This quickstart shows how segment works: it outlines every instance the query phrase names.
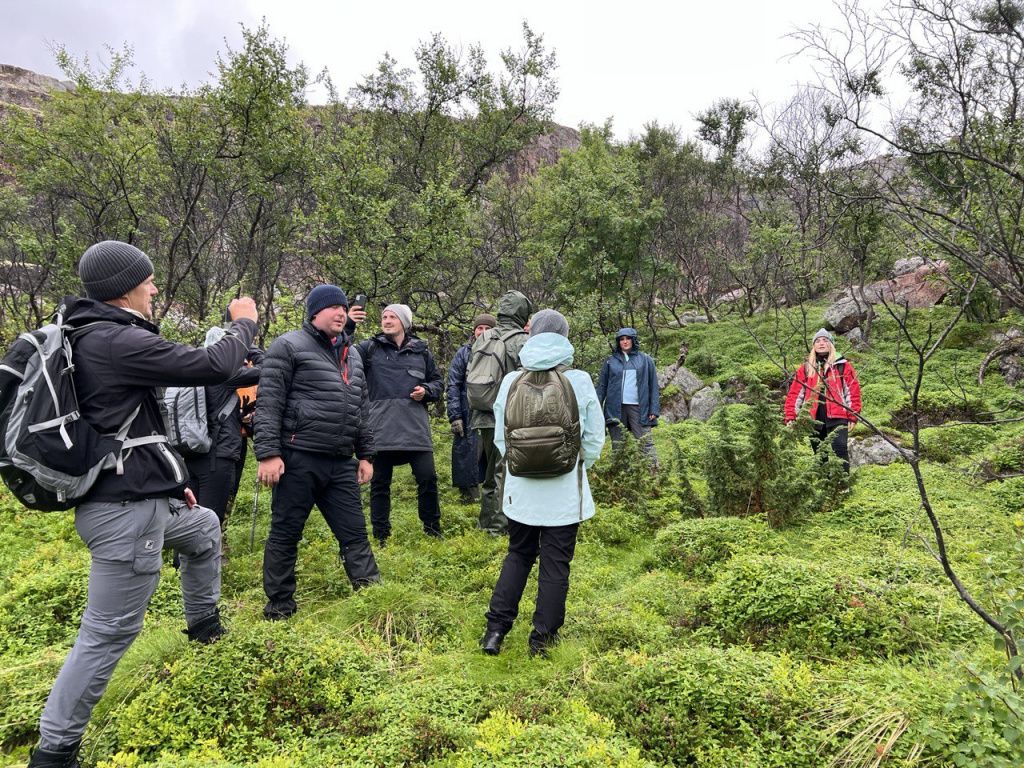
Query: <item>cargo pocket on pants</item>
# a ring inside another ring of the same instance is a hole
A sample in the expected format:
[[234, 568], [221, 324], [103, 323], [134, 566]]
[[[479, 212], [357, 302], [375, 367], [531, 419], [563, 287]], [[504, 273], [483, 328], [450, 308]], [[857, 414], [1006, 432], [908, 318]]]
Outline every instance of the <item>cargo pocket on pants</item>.
[[134, 510], [136, 518], [136, 534], [133, 547], [133, 560], [132, 569], [134, 573], [150, 575], [160, 571], [162, 564], [162, 554], [165, 520], [159, 519], [161, 515], [168, 515], [167, 506], [146, 500]]

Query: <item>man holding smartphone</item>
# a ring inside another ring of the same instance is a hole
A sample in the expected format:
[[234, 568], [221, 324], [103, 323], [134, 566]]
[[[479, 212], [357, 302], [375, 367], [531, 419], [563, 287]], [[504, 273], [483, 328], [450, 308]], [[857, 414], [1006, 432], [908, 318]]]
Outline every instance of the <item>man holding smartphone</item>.
[[442, 398], [443, 379], [425, 342], [412, 333], [412, 310], [405, 304], [390, 304], [381, 313], [381, 333], [356, 345], [366, 371], [369, 397], [369, 419], [376, 446], [374, 478], [371, 484], [371, 519], [373, 535], [383, 547], [391, 534], [391, 505], [390, 490], [393, 468], [398, 465], [409, 464], [417, 484], [418, 514], [425, 533], [438, 538], [442, 536], [437, 480], [427, 405]]

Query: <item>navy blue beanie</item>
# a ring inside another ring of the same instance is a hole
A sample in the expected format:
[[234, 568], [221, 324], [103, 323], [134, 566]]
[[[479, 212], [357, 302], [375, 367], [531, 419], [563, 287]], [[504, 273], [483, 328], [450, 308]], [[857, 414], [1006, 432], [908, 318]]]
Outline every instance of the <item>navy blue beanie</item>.
[[322, 284], [314, 287], [308, 294], [305, 301], [307, 318], [311, 320], [321, 311], [326, 308], [339, 305], [348, 308], [348, 301], [343, 289], [331, 284]]

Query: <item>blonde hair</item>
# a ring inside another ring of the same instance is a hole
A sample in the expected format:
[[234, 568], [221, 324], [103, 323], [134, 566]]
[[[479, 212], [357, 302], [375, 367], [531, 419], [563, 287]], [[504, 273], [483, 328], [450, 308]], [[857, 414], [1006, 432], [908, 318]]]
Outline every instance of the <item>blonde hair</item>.
[[[806, 366], [805, 370], [808, 378], [815, 376], [818, 369], [818, 359], [812, 343], [812, 346], [805, 364]], [[829, 340], [829, 354], [825, 362], [824, 371], [827, 372], [834, 365], [837, 358], [837, 352], [834, 344]]]

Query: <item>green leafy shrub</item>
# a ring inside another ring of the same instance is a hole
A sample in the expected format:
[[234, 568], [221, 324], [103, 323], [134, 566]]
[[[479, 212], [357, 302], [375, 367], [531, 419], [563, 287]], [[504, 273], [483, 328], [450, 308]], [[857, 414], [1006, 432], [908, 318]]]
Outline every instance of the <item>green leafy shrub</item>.
[[768, 528], [761, 519], [720, 517], [681, 521], [657, 533], [654, 543], [650, 563], [655, 566], [668, 568], [682, 573], [692, 578], [704, 580], [710, 578], [719, 564], [729, 559], [738, 546], [744, 544], [755, 547], [768, 536]]
[[622, 503], [633, 505], [642, 505], [647, 498], [658, 494], [658, 483], [656, 478], [652, 476], [649, 460], [643, 454], [640, 442], [627, 433], [619, 446], [610, 450], [588, 471], [588, 480], [595, 502], [600, 505], [610, 505]]
[[[919, 426], [923, 427], [936, 426], [952, 421], [976, 421], [984, 417], [988, 410], [985, 404], [980, 398], [962, 396], [958, 393], [943, 391], [923, 391], [919, 394], [917, 410]], [[890, 424], [899, 430], [910, 430], [912, 411], [908, 396], [904, 394], [903, 403], [893, 411], [890, 418]]]
[[997, 439], [996, 433], [989, 427], [976, 424], [963, 424], [946, 427], [925, 429], [920, 432], [921, 454], [922, 458], [943, 463], [949, 463], [964, 459], [982, 450]]
[[70, 643], [77, 633], [78, 624], [86, 603], [88, 574], [88, 554], [86, 550], [61, 541], [55, 541], [42, 544], [26, 555], [8, 576], [0, 607], [0, 654], [4, 653], [32, 651], [54, 645], [60, 646]]
[[740, 373], [740, 379], [749, 386], [755, 383], [759, 383], [772, 392], [778, 391], [788, 379], [788, 374], [771, 361], [765, 360], [757, 360], [743, 366]]
[[742, 649], [682, 648], [649, 658], [627, 655], [607, 658], [594, 670], [589, 697], [595, 710], [621, 724], [625, 733], [640, 743], [645, 755], [663, 764], [713, 766], [765, 765], [821, 768], [814, 729], [800, 721], [819, 704], [811, 669], [784, 658]]
[[704, 464], [709, 493], [707, 508], [713, 514], [742, 516], [762, 514], [773, 528], [781, 528], [838, 503], [846, 483], [846, 476], [841, 464], [832, 453], [829, 445], [824, 446], [817, 459], [808, 459], [799, 448], [799, 440], [812, 429], [808, 419], [801, 417], [793, 429], [783, 429], [776, 407], [771, 403], [764, 385], [755, 382], [749, 389], [751, 403], [745, 424], [730, 417], [727, 408], [720, 409], [713, 420], [716, 430], [709, 439]]
[[721, 567], [698, 607], [709, 629], [726, 642], [822, 654], [887, 656], [910, 653], [945, 642], [961, 642], [978, 634], [979, 626], [966, 610], [939, 589], [916, 584], [891, 587], [873, 580], [850, 578], [815, 563], [783, 556], [736, 555]]
[[118, 749], [151, 757], [166, 749], [186, 756], [212, 739], [228, 759], [244, 761], [253, 756], [273, 754], [302, 737], [342, 727], [355, 701], [374, 692], [388, 677], [387, 657], [378, 647], [361, 645], [350, 637], [303, 630], [301, 623], [259, 623], [235, 628], [232, 633], [211, 647], [191, 647], [162, 669], [116, 715]]
[[701, 349], [690, 352], [686, 359], [685, 364], [688, 369], [702, 377], [711, 377], [715, 375], [719, 368], [718, 360], [712, 351]]
[[476, 737], [472, 749], [455, 757], [451, 764], [456, 768], [468, 768], [484, 765], [516, 766], [530, 768], [537, 766], [565, 766], [569, 768], [594, 768], [609, 766], [620, 768], [644, 768], [656, 765], [641, 757], [639, 749], [631, 745], [621, 736], [612, 720], [592, 711], [585, 702], [574, 698], [550, 718], [538, 723], [525, 722], [504, 710], [494, 710], [476, 726]]

